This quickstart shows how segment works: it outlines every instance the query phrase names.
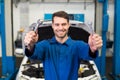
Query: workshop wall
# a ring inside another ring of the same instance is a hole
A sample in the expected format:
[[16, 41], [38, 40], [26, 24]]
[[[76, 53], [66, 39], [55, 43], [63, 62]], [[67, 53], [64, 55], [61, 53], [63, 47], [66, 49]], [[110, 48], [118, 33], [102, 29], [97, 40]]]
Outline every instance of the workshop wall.
[[[14, 22], [13, 20], [14, 24], [13, 25], [14, 29], [14, 33], [16, 33], [22, 26], [23, 28], [27, 27], [34, 22], [35, 22], [39, 19], [44, 19], [44, 14], [47, 13], [52, 13], [59, 10], [63, 10], [69, 13], [70, 14], [76, 14], [74, 13], [84, 14], [85, 16], [85, 22], [87, 22], [91, 21], [93, 24], [94, 27], [94, 16], [95, 16], [94, 12], [95, 14], [94, 9], [94, 3], [86, 3], [86, 5], [83, 4], [85, 3], [33, 3], [35, 4], [29, 3], [20, 3], [17, 8], [13, 5], [13, 14], [14, 14], [13, 18]], [[14, 40], [16, 39], [16, 35], [18, 34], [14, 34]]]

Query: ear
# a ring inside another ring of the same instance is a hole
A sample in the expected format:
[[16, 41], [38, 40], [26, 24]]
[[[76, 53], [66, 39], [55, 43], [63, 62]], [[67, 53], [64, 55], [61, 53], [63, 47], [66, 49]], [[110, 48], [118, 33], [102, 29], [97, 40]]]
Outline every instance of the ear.
[[53, 30], [53, 26], [54, 26], [52, 22], [52, 28]]
[[68, 25], [70, 28], [70, 23]]
[[69, 26], [70, 28], [70, 24], [69, 22]]

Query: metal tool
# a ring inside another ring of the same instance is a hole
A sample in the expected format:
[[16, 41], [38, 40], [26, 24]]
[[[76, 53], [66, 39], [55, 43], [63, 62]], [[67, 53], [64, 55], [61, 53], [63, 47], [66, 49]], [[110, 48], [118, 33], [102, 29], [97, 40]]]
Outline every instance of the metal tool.
[[92, 26], [92, 22], [90, 22], [88, 23], [88, 27], [90, 30], [91, 34], [94, 34], [95, 33], [93, 27]]

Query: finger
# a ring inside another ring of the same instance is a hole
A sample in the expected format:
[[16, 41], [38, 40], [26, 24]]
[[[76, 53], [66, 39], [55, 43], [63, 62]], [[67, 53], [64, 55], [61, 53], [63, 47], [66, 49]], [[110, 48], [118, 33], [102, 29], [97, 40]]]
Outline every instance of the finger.
[[102, 43], [102, 39], [100, 37], [98, 38], [93, 39], [93, 41], [95, 44], [99, 44]]
[[101, 39], [95, 39], [97, 40], [92, 40], [93, 42], [93, 46], [97, 48], [97, 49], [101, 48], [103, 44]]
[[25, 45], [26, 45], [30, 44], [30, 40], [29, 39], [25, 39], [27, 40], [24, 40]]
[[88, 44], [91, 45], [92, 45], [92, 35], [89, 36]]
[[93, 34], [92, 39], [100, 38], [101, 37], [97, 34]]
[[102, 39], [94, 39], [93, 41], [97, 44], [102, 43]]
[[26, 33], [25, 39], [30, 39], [28, 38], [35, 39], [37, 36], [37, 34], [33, 33], [28, 33], [27, 35]]
[[100, 42], [93, 45], [96, 46], [97, 49], [101, 48], [103, 44], [101, 43], [103, 42]]
[[102, 38], [99, 36], [95, 36], [91, 38], [93, 39], [92, 40], [95, 42], [102, 42]]
[[27, 33], [26, 36], [35, 36], [37, 34], [33, 31], [31, 31]]

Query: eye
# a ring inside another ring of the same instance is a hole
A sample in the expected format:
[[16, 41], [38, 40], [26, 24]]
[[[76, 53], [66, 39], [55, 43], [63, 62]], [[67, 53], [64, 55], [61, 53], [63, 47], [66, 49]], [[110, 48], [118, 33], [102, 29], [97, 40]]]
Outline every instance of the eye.
[[67, 24], [68, 23], [63, 23], [62, 26], [66, 26]]
[[54, 24], [55, 26], [59, 26], [59, 24]]

